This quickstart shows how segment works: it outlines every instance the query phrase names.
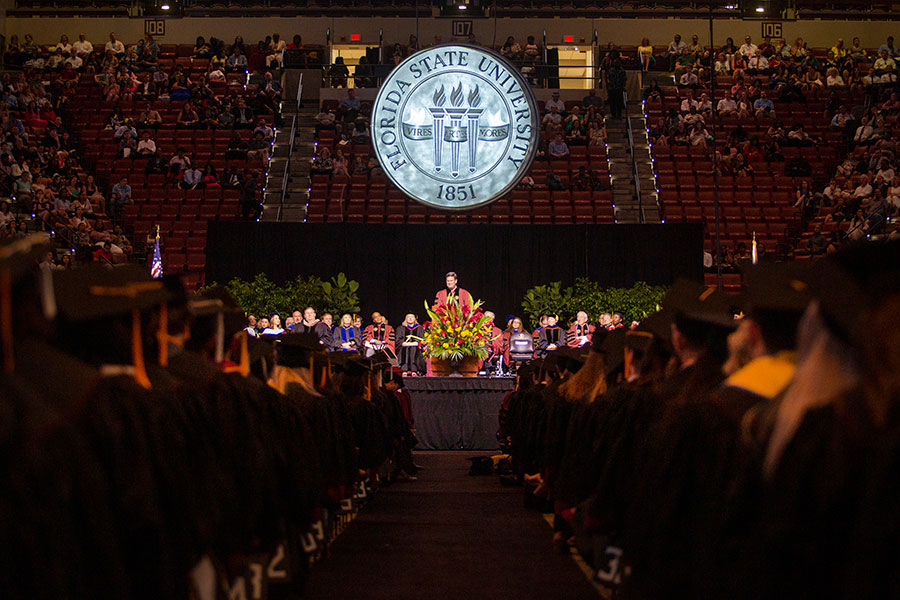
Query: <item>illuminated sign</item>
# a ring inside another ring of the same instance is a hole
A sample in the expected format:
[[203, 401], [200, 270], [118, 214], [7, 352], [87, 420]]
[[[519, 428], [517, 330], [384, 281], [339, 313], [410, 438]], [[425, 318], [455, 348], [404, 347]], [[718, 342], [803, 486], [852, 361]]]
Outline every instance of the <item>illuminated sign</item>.
[[488, 204], [512, 189], [529, 169], [538, 144], [539, 128], [537, 106], [528, 85], [517, 69], [493, 51], [469, 45], [445, 45], [430, 48], [412, 55], [397, 66], [381, 86], [372, 111], [371, 133], [376, 154], [385, 173], [402, 190], [413, 199], [432, 207], [450, 210], [464, 210]]
[[360, 41], [360, 34], [356, 33], [355, 34], [351, 34], [351, 41]]

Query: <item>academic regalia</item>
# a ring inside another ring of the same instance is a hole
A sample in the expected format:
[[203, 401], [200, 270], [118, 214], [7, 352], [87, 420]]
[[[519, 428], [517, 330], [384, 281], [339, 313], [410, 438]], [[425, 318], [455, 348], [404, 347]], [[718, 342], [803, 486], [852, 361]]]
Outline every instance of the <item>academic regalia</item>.
[[333, 340], [333, 346], [334, 351], [342, 351], [349, 352], [354, 350], [348, 350], [342, 347], [343, 343], [351, 342], [354, 343], [353, 349], [358, 351], [363, 345], [362, 333], [359, 328], [354, 326], [346, 327], [339, 325], [333, 328], [332, 336]]
[[[411, 326], [404, 323], [397, 327], [396, 332], [396, 338], [399, 344], [399, 350], [398, 355], [399, 363], [398, 365], [402, 372], [412, 372], [424, 374], [426, 370], [426, 366], [424, 357], [421, 347], [422, 342], [411, 338], [424, 338], [424, 328], [421, 324], [417, 323]], [[407, 342], [414, 345], [403, 345]]]
[[333, 345], [332, 330], [323, 322], [318, 320], [312, 324], [307, 324], [304, 320], [294, 324], [289, 333], [295, 334], [300, 333], [314, 333], [317, 337], [321, 345], [326, 349], [330, 349]]
[[449, 297], [456, 296], [459, 302], [460, 307], [468, 306], [471, 307], [474, 303], [471, 294], [466, 290], [458, 287], [453, 290], [446, 288], [439, 290], [436, 294], [434, 304], [439, 306], [447, 304]]
[[[393, 327], [383, 322], [380, 324], [371, 324], [364, 329], [363, 334], [363, 341], [364, 345], [370, 342], [380, 342], [385, 344], [391, 351], [395, 351], [395, 333]], [[374, 348], [375, 351], [381, 348]]]
[[[566, 336], [566, 344], [570, 347], [576, 347], [591, 343], [592, 337], [595, 330], [595, 327], [589, 323], [582, 325], [577, 323], [573, 323], [568, 330]], [[581, 338], [587, 338], [586, 342], [582, 343]]]
[[548, 347], [552, 344], [559, 348], [566, 346], [566, 333], [561, 327], [556, 325], [552, 326], [547, 326], [540, 329], [535, 347], [535, 356], [542, 359], [549, 352]]

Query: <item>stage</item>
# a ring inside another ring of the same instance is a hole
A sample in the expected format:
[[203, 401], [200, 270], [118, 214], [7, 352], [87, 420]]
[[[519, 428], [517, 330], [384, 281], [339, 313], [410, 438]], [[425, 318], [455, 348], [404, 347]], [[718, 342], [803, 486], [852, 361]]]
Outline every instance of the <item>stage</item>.
[[435, 450], [490, 450], [498, 448], [496, 437], [499, 413], [503, 399], [515, 386], [515, 378], [447, 377], [408, 377], [403, 379], [411, 397], [413, 417], [419, 443], [416, 449]]

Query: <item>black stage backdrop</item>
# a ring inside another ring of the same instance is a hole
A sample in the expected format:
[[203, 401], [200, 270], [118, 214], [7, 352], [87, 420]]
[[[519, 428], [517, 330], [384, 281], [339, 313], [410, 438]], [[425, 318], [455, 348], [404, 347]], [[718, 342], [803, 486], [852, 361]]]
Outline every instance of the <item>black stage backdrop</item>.
[[210, 221], [207, 247], [206, 282], [225, 283], [236, 276], [250, 281], [262, 271], [279, 284], [298, 275], [314, 275], [327, 279], [341, 271], [360, 283], [359, 295], [365, 323], [373, 310], [382, 311], [393, 325], [399, 325], [406, 312], [415, 312], [424, 321], [423, 301], [432, 301], [437, 290], [444, 287], [444, 274], [451, 270], [459, 273], [460, 285], [497, 314], [499, 322], [507, 314], [521, 314], [521, 300], [528, 288], [556, 281], [568, 285], [585, 276], [606, 286], [629, 286], [638, 281], [669, 285], [679, 276], [702, 281], [703, 226], [699, 224], [637, 225], [394, 225], [267, 223]]

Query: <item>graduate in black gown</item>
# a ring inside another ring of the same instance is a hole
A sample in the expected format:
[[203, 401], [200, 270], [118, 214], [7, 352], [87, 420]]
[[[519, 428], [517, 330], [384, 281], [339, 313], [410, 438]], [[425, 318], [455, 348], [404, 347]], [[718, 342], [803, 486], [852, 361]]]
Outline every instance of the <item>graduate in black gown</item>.
[[424, 327], [418, 322], [415, 314], [410, 313], [406, 315], [403, 323], [396, 328], [395, 333], [396, 342], [398, 346], [398, 366], [403, 373], [421, 375], [425, 374], [426, 366], [422, 348], [422, 340], [424, 336]]
[[546, 325], [542, 327], [537, 335], [535, 350], [535, 355], [539, 358], [544, 358], [550, 352], [566, 346], [566, 331], [558, 325], [557, 319], [557, 315], [548, 315]]

